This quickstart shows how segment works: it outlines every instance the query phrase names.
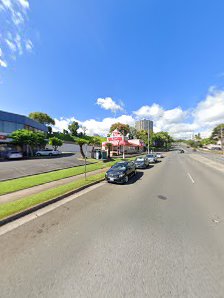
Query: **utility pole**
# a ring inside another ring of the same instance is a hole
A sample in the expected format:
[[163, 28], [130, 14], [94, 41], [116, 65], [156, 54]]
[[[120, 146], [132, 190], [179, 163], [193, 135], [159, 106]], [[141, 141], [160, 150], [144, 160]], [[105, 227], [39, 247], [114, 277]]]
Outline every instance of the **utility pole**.
[[147, 120], [148, 122], [148, 155], [149, 153], [149, 120]]
[[87, 151], [87, 144], [85, 144], [85, 181], [87, 177], [86, 176], [86, 165]]
[[223, 150], [223, 124], [221, 124], [221, 145], [222, 155], [224, 153]]
[[125, 149], [124, 142], [124, 130], [123, 132], [123, 159], [125, 159], [125, 154], [124, 149], [125, 151], [124, 147]]

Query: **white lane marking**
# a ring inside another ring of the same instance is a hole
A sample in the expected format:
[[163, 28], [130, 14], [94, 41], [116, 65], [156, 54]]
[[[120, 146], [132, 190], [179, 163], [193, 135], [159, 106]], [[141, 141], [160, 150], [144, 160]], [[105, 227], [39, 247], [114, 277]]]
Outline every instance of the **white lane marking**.
[[194, 184], [196, 182], [194, 180], [190, 174], [191, 173], [187, 173], [192, 183]]

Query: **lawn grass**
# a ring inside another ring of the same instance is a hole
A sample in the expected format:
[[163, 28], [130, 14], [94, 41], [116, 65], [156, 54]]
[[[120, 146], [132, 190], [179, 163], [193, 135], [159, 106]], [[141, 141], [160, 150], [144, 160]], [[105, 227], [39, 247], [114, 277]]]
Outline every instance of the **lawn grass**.
[[[0, 182], [0, 195], [8, 194], [14, 192], [32, 187], [43, 184], [47, 183], [82, 174], [86, 171], [84, 166], [78, 166], [76, 167], [60, 170], [58, 170], [46, 173], [29, 176]], [[105, 162], [99, 161], [96, 163], [87, 165], [86, 168], [87, 172], [90, 172], [96, 170], [105, 168], [110, 167], [115, 163], [122, 160], [121, 158], [117, 158], [116, 160], [113, 160], [109, 162]], [[131, 160], [135, 159], [135, 157], [131, 158], [128, 159]]]
[[5, 218], [9, 216], [25, 210], [29, 208], [39, 204], [50, 200], [67, 193], [71, 191], [100, 180], [104, 178], [104, 173], [101, 173], [88, 177], [88, 180], [82, 179], [64, 185], [41, 192], [37, 194], [33, 195], [11, 202], [3, 204], [1, 204], [0, 209], [0, 220]]

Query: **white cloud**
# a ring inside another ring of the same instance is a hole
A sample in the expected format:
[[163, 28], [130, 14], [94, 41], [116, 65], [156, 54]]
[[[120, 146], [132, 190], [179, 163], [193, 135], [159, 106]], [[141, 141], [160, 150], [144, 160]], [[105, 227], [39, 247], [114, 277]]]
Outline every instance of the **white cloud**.
[[98, 134], [104, 136], [108, 134], [110, 128], [113, 123], [119, 122], [131, 125], [133, 126], [135, 122], [135, 120], [132, 116], [128, 115], [122, 115], [118, 117], [111, 117], [105, 118], [101, 121], [98, 121], [94, 119], [84, 120], [86, 121], [80, 121], [76, 119], [73, 117], [69, 118], [65, 118], [55, 119], [55, 124], [54, 131], [63, 131], [63, 129], [67, 129], [69, 124], [73, 121], [77, 121], [80, 125], [85, 127], [87, 129], [86, 133], [90, 135]]
[[32, 41], [31, 40], [27, 40], [25, 44], [25, 46], [27, 50], [28, 51], [32, 51], [33, 45]]
[[224, 120], [224, 91], [220, 90], [215, 90], [213, 89], [207, 96], [204, 101], [199, 102], [193, 113], [196, 122], [203, 126], [212, 125]]
[[16, 44], [18, 51], [19, 55], [22, 55], [23, 54], [22, 41], [21, 37], [17, 32], [15, 39], [14, 40]]
[[28, 0], [18, 0], [19, 4], [25, 9], [29, 9], [29, 4]]
[[7, 63], [3, 60], [0, 58], [0, 66], [6, 68], [7, 67]]
[[122, 111], [123, 109], [123, 107], [115, 102], [112, 98], [108, 97], [104, 98], [98, 98], [96, 103], [102, 108], [106, 110], [111, 110], [113, 112], [120, 111], [118, 110]]
[[146, 105], [141, 107], [140, 109], [134, 112], [134, 113], [139, 119], [146, 118], [157, 118], [163, 115], [163, 110], [161, 106], [157, 104], [154, 103], [150, 106]]
[[80, 121], [79, 121], [73, 117], [69, 118], [66, 118], [62, 117], [58, 119], [57, 118], [53, 119], [55, 120], [55, 124], [53, 128], [54, 131], [58, 131], [62, 132], [64, 128], [66, 130], [68, 129], [68, 125], [74, 121], [76, 121], [80, 123]]
[[13, 42], [8, 39], [5, 39], [5, 41], [11, 51], [14, 52], [17, 50], [16, 46]]
[[107, 135], [112, 124], [116, 122], [120, 122], [134, 126], [136, 120], [144, 118], [148, 118], [154, 121], [154, 131], [157, 132], [162, 130], [167, 131], [175, 138], [191, 138], [194, 133], [200, 132], [202, 137], [209, 137], [213, 128], [218, 124], [224, 122], [224, 91], [210, 88], [206, 97], [190, 110], [184, 110], [180, 107], [175, 107], [172, 109], [165, 109], [161, 106], [155, 103], [150, 106], [148, 105], [144, 105], [130, 115], [122, 115], [118, 117], [110, 117], [102, 119], [101, 121], [93, 119], [89, 119], [84, 121], [80, 121], [74, 118], [75, 117], [64, 119], [66, 118], [55, 119], [55, 130], [63, 131], [62, 130], [67, 128], [69, 123], [73, 121], [78, 121], [80, 125], [86, 126], [88, 135], [98, 134], [103, 136]]
[[[4, 51], [4, 57], [5, 57], [4, 61], [7, 65], [8, 59], [16, 59], [17, 55], [22, 55], [25, 51], [32, 51], [33, 46], [32, 41], [28, 38], [27, 33], [26, 27], [28, 20], [28, 15], [27, 15], [29, 7], [29, 0], [0, 0], [0, 12], [1, 26], [0, 43], [2, 46], [2, 51]], [[0, 66], [3, 66], [3, 63], [1, 63]]]

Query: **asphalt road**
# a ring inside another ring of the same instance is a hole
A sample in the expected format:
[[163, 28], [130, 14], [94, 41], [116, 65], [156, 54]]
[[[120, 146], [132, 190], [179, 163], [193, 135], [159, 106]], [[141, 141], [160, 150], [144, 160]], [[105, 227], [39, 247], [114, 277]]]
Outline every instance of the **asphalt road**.
[[223, 174], [215, 171], [192, 159], [190, 155], [171, 152], [162, 162], [147, 170], [142, 171], [127, 185], [114, 185], [105, 183], [94, 190], [0, 237], [0, 298], [11, 297], [154, 297], [190, 297], [224, 297], [224, 197]]
[[0, 161], [0, 181], [16, 178], [23, 177], [29, 175], [33, 175], [46, 172], [67, 168], [85, 164], [84, 161], [78, 159], [72, 154], [63, 155], [54, 157], [43, 157], [34, 159], [22, 160], [14, 160]]

